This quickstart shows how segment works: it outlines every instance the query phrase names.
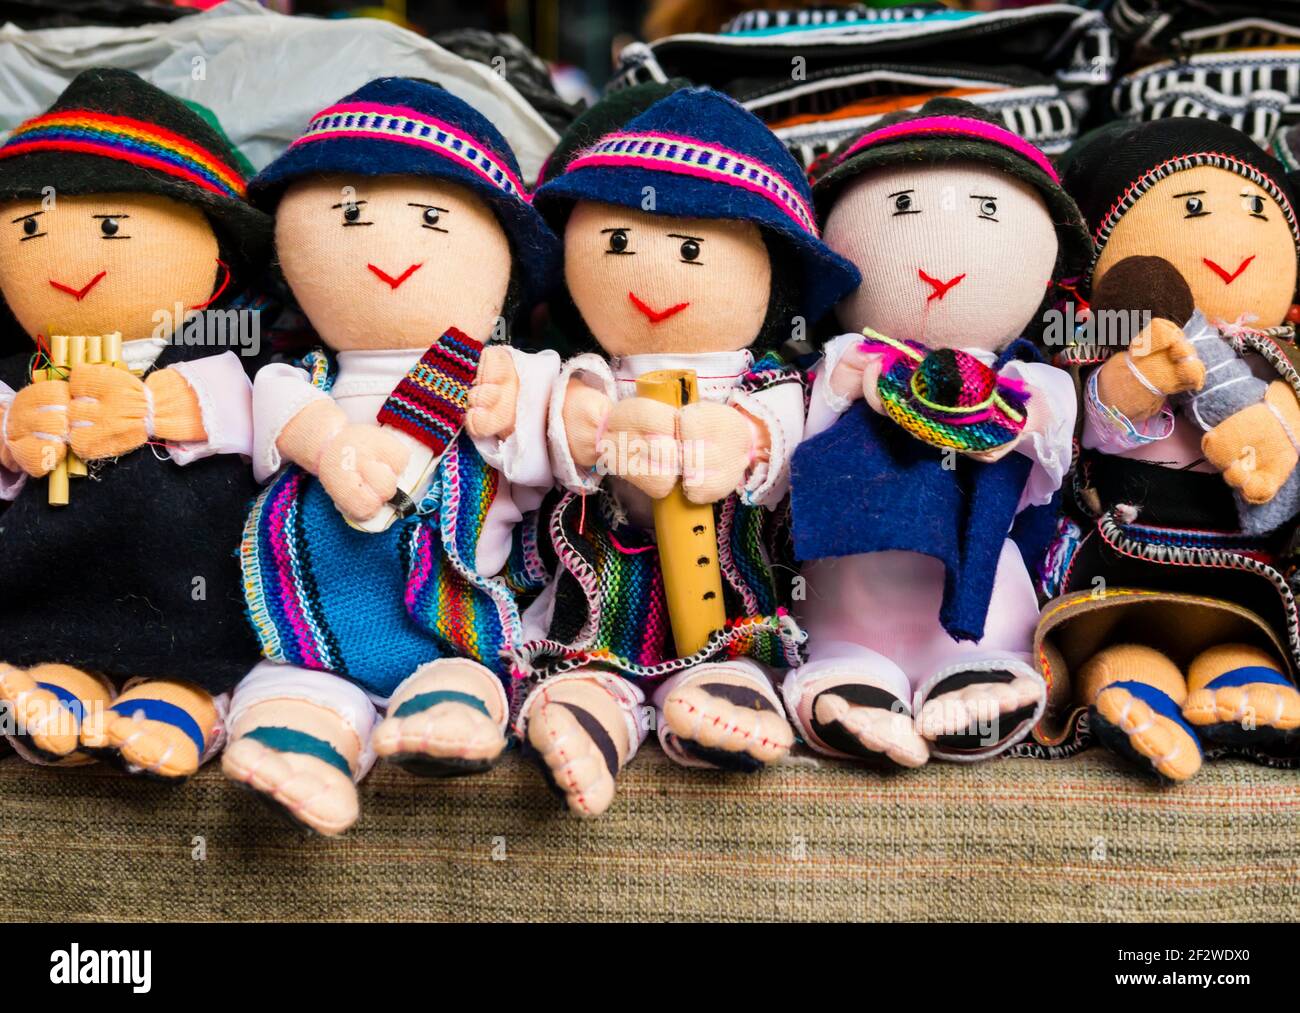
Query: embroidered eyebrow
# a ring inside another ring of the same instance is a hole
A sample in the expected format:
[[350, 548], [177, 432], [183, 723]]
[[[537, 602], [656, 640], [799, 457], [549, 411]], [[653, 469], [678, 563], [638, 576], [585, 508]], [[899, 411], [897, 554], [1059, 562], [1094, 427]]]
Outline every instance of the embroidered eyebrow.
[[984, 200], [998, 200], [997, 195], [981, 194], [971, 194], [969, 198]]
[[1207, 191], [1201, 190], [1191, 191], [1172, 195], [1173, 199], [1204, 195]]
[[368, 202], [364, 200], [359, 200], [355, 201], [344, 202], [332, 205], [331, 204], [331, 209], [340, 209], [350, 207], [360, 207]]
[[435, 205], [412, 202], [408, 202], [406, 206], [431, 209], [446, 213], [450, 213], [450, 209]]
[[604, 234], [616, 232], [623, 232], [630, 231], [631, 227], [623, 226], [625, 227], [613, 227], [600, 230], [601, 234]]
[[666, 234], [671, 238], [680, 238], [684, 240], [694, 241], [698, 243], [701, 243], [705, 241], [703, 238], [689, 235], [673, 233]]
[[905, 194], [915, 193], [915, 190], [910, 188], [908, 189], [902, 190], [891, 193], [887, 195], [887, 199]]
[[114, 213], [112, 214], [95, 214], [91, 215], [92, 219], [126, 219], [130, 217], [128, 214]]
[[36, 211], [21, 216], [12, 220], [11, 223], [17, 223], [44, 214], [44, 211]]

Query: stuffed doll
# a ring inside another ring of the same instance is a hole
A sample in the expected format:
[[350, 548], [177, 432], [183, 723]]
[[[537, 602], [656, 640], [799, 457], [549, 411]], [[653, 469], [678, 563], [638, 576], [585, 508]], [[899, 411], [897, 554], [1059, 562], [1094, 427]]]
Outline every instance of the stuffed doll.
[[235, 689], [223, 769], [295, 821], [324, 835], [341, 833], [360, 815], [356, 786], [378, 756], [426, 776], [470, 774], [494, 765], [505, 746], [508, 711], [501, 652], [519, 644], [520, 621], [513, 591], [502, 577], [521, 512], [536, 507], [552, 483], [545, 433], [547, 405], [561, 361], [555, 352], [525, 354], [506, 345], [508, 318], [543, 292], [558, 256], [557, 240], [529, 203], [513, 154], [496, 128], [467, 104], [430, 81], [377, 79], [316, 115], [304, 133], [250, 185], [255, 203], [275, 213], [276, 255], [289, 289], [326, 346], [299, 365], [278, 362], [259, 371], [254, 384], [254, 471], [269, 483], [249, 517], [241, 553], [248, 607], [266, 659]]
[[[1079, 141], [1063, 161], [1065, 185], [1076, 196], [1093, 232], [1097, 253], [1091, 272], [1094, 334], [1070, 355], [1083, 365], [1082, 455], [1077, 482], [1080, 505], [1096, 524], [1069, 566], [1068, 596], [1044, 612], [1043, 657], [1062, 684], [1070, 671], [1077, 702], [1090, 708], [1091, 730], [1104, 744], [1165, 779], [1184, 780], [1199, 771], [1206, 748], [1234, 747], [1257, 753], [1286, 752], [1300, 725], [1300, 698], [1290, 678], [1299, 640], [1293, 590], [1283, 573], [1295, 522], [1300, 413], [1293, 335], [1286, 324], [1296, 288], [1298, 235], [1293, 200], [1282, 167], [1237, 130], [1211, 121], [1176, 118], [1149, 123], [1109, 125]], [[1118, 343], [1099, 326], [1101, 311], [1134, 310], [1135, 322]]]
[[[800, 375], [773, 351], [853, 288], [857, 272], [819, 240], [806, 182], [782, 144], [753, 116], [715, 90], [684, 88], [666, 96], [577, 151], [553, 156], [550, 177], [536, 192], [538, 206], [563, 234], [567, 293], [596, 349], [569, 359], [556, 382], [550, 410], [551, 457], [563, 493], [546, 511], [538, 530], [556, 576], [524, 617], [532, 638], [521, 653], [516, 730], [546, 778], [576, 814], [597, 815], [611, 804], [619, 771], [632, 759], [650, 724], [645, 694], [652, 696], [660, 744], [681, 764], [752, 771], [782, 758], [794, 741], [769, 672], [798, 663], [803, 636], [787, 611], [793, 571], [778, 572], [784, 538], [783, 503], [790, 457], [802, 434], [804, 391]], [[678, 395], [659, 400], [665, 379]]]
[[270, 220], [247, 203], [238, 155], [201, 115], [126, 70], [93, 69], [76, 76], [48, 112], [18, 126], [0, 150], [0, 292], [36, 349], [3, 360], [1, 389], [0, 495], [10, 502], [0, 536], [0, 583], [7, 589], [0, 617], [0, 699], [11, 713], [6, 732], [21, 755], [34, 762], [70, 764], [98, 756], [115, 759], [129, 772], [183, 780], [221, 745], [225, 694], [257, 658], [256, 644], [246, 627], [234, 550], [251, 495], [251, 365], [259, 344], [250, 306], [223, 319], [226, 345], [244, 325], [248, 341], [235, 350], [212, 347], [201, 310], [232, 310], [233, 276], [251, 278], [269, 250]]
[[828, 342], [814, 373], [805, 440], [795, 455], [791, 482], [795, 545], [809, 589], [799, 616], [809, 635], [809, 663], [786, 678], [783, 689], [789, 712], [806, 741], [819, 752], [911, 767], [939, 758], [969, 762], [997, 755], [1028, 733], [1044, 706], [1045, 687], [1029, 656], [1039, 606], [1026, 563], [1010, 534], [1023, 509], [1050, 504], [1070, 463], [1076, 404], [1070, 375], [1045, 363], [1020, 338], [1037, 326], [1051, 282], [1085, 268], [1091, 246], [1080, 215], [1046, 156], [969, 102], [941, 99], [886, 119], [843, 143], [820, 168], [813, 186], [829, 245], [859, 267], [864, 283], [836, 308], [839, 321], [849, 332]]

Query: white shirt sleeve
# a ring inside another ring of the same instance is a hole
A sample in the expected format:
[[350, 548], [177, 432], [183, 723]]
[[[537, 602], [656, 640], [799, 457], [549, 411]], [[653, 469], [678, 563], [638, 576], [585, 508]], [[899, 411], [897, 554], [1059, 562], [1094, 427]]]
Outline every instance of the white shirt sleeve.
[[310, 403], [322, 399], [328, 399], [329, 395], [311, 384], [309, 376], [305, 370], [286, 363], [272, 363], [259, 370], [252, 386], [252, 453], [254, 476], [260, 482], [268, 481], [280, 468], [283, 463], [276, 442], [288, 422]]
[[[21, 471], [12, 471], [0, 465], [0, 501], [10, 502], [16, 499], [26, 483], [27, 475]], [[0, 406], [4, 411], [7, 422], [7, 412], [17, 392], [0, 380]], [[0, 439], [4, 439], [4, 434], [0, 432]]]
[[821, 360], [813, 367], [813, 379], [806, 422], [803, 435], [803, 439], [809, 439], [830, 428], [839, 417], [847, 411], [853, 402], [836, 394], [830, 386], [831, 375], [845, 353], [864, 339], [861, 334], [851, 332], [839, 336], [826, 343]]
[[770, 506], [780, 502], [788, 490], [790, 461], [804, 434], [804, 392], [802, 384], [793, 378], [788, 382], [782, 382], [762, 390], [751, 392], [736, 390], [729, 403], [761, 422], [767, 428], [770, 444], [768, 461], [755, 463], [739, 492], [744, 501], [752, 505]]
[[1061, 485], [1072, 459], [1074, 434], [1078, 408], [1073, 379], [1066, 371], [1045, 363], [1012, 360], [1003, 367], [1002, 375], [1019, 380], [1033, 389], [1032, 396], [1043, 400], [1051, 413], [1041, 431], [1033, 431], [1030, 440], [1022, 440], [1015, 451], [1029, 457], [1033, 463], [1018, 509], [1047, 504]]
[[169, 444], [170, 458], [181, 466], [216, 454], [237, 454], [251, 458], [253, 449], [252, 386], [236, 353], [228, 351], [221, 354], [175, 364], [174, 368], [185, 380], [197, 397], [207, 438], [201, 441], [177, 442]]
[[572, 457], [563, 417], [565, 395], [570, 379], [575, 377], [606, 394], [613, 401], [617, 401], [617, 383], [608, 362], [600, 355], [593, 353], [583, 353], [565, 363], [554, 382], [549, 408], [548, 435], [555, 481], [559, 483], [567, 490], [580, 493], [592, 493], [600, 487], [602, 476], [595, 472], [578, 468]]
[[547, 490], [553, 485], [553, 473], [548, 450], [547, 423], [553, 387], [561, 369], [561, 360], [556, 352], [549, 350], [533, 353], [511, 348], [510, 352], [519, 380], [519, 386], [513, 432], [505, 441], [495, 437], [474, 440], [476, 448], [487, 463], [502, 474], [512, 485]]

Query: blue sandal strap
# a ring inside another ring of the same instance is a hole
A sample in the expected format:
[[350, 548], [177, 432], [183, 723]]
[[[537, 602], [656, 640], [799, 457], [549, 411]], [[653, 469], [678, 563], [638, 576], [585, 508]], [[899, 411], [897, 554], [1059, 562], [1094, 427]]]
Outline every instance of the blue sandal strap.
[[402, 703], [394, 712], [392, 716], [400, 718], [425, 711], [438, 704], [449, 702], [455, 702], [470, 706], [490, 718], [491, 714], [486, 704], [478, 697], [465, 692], [448, 690], [438, 690], [415, 695]]
[[190, 713], [181, 707], [163, 700], [146, 699], [130, 699], [116, 703], [109, 708], [110, 711], [133, 719], [140, 717], [146, 720], [159, 721], [176, 727], [188, 736], [195, 745], [199, 758], [203, 757], [206, 748], [205, 737], [200, 726]]
[[85, 704], [78, 696], [65, 688], [56, 684], [38, 681], [36, 685], [40, 688], [50, 692], [55, 696], [62, 707], [71, 713], [79, 728], [85, 718]]
[[1204, 688], [1211, 690], [1238, 687], [1254, 684], [1266, 684], [1279, 685], [1294, 688], [1292, 682], [1276, 670], [1262, 666], [1248, 666], [1226, 672], [1209, 682]]
[[240, 737], [254, 740], [277, 752], [305, 755], [317, 758], [337, 769], [351, 779], [354, 775], [346, 759], [327, 741], [299, 730], [281, 726], [262, 726], [251, 730]]
[[1104, 687], [1102, 692], [1114, 688], [1121, 688], [1126, 690], [1133, 696], [1143, 701], [1161, 716], [1173, 721], [1183, 728], [1199, 748], [1200, 742], [1198, 734], [1183, 716], [1179, 705], [1165, 693], [1157, 688], [1148, 684], [1136, 681], [1117, 681]]

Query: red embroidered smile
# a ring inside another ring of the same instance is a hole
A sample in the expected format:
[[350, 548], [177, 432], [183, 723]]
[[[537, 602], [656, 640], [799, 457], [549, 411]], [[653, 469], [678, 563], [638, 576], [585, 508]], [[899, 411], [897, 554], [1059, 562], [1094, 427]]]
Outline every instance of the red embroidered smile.
[[1241, 262], [1235, 271], [1230, 273], [1209, 258], [1203, 258], [1203, 262], [1215, 273], [1221, 278], [1225, 285], [1229, 285], [1241, 275], [1255, 258], [1255, 255], [1251, 255]]
[[638, 310], [653, 324], [657, 324], [675, 315], [689, 306], [689, 302], [680, 303], [661, 311], [657, 311], [641, 301], [634, 293], [628, 292], [629, 299]]
[[927, 298], [927, 302], [937, 299], [942, 300], [950, 290], [964, 279], [965, 272], [945, 282], [930, 276], [922, 269], [918, 269], [919, 278], [932, 287], [933, 291]]
[[422, 266], [422, 262], [411, 265], [400, 275], [395, 278], [389, 275], [374, 264], [367, 264], [369, 270], [395, 290], [402, 284]]
[[63, 284], [50, 278], [49, 282], [51, 286], [74, 297], [77, 301], [81, 301], [106, 275], [106, 271], [101, 271], [96, 275], [83, 287], [79, 289]]

